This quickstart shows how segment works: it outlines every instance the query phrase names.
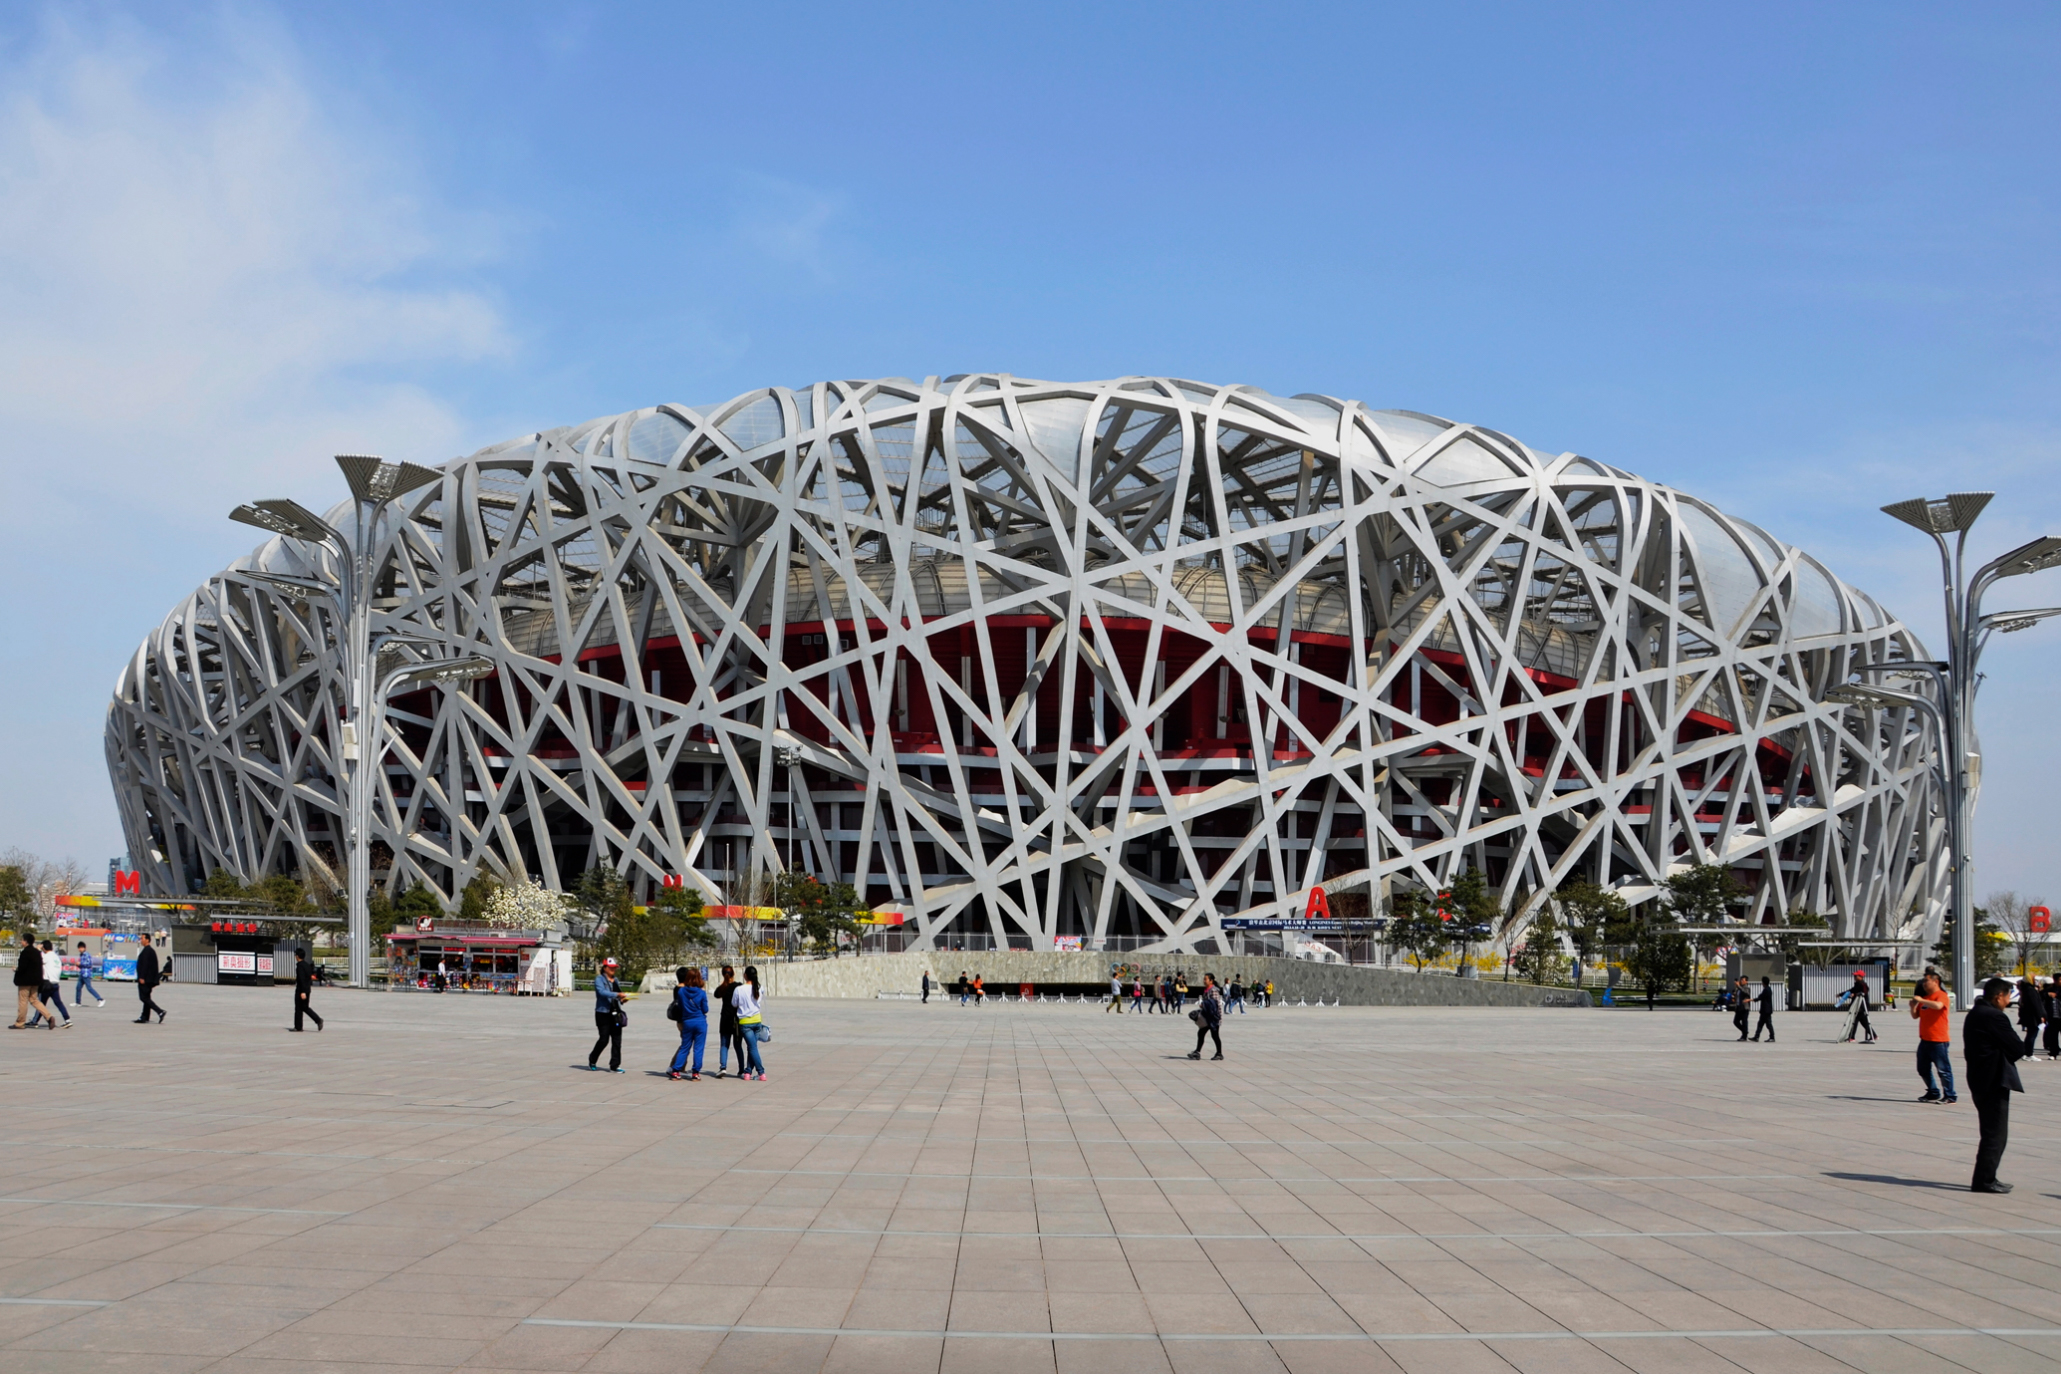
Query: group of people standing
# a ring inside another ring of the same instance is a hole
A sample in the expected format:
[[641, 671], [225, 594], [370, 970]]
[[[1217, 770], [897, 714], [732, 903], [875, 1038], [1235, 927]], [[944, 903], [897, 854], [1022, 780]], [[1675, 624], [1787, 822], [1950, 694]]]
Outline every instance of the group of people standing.
[[[767, 1080], [760, 1045], [772, 1038], [763, 1018], [763, 995], [756, 966], [746, 965], [741, 980], [732, 966], [721, 966], [721, 980], [711, 991], [703, 969], [683, 966], [676, 970], [676, 983], [669, 1000], [667, 1015], [679, 1028], [679, 1044], [668, 1071], [669, 1080], [701, 1080], [712, 1002], [718, 1018], [718, 1079], [727, 1076], [730, 1054], [735, 1050], [738, 1079]], [[617, 959], [606, 958], [596, 973], [594, 985], [597, 1038], [589, 1054], [587, 1069], [598, 1072], [604, 1048], [610, 1056], [607, 1072], [622, 1073], [622, 1033], [628, 1024]]]
[[[48, 938], [38, 942], [32, 932], [24, 932], [13, 979], [17, 992], [17, 1017], [10, 1029], [30, 1029], [40, 1025], [52, 1029], [68, 1028], [72, 1020], [62, 994], [63, 955]], [[145, 941], [138, 954], [136, 985], [142, 1006], [136, 1024], [148, 1023], [153, 1013], [161, 1024], [166, 1012], [154, 1002], [153, 992], [162, 981], [162, 967], [155, 946]], [[107, 1005], [92, 980], [101, 969], [85, 942], [79, 942], [75, 961], [76, 983], [72, 1005], [83, 1008], [89, 995], [95, 1008]]]

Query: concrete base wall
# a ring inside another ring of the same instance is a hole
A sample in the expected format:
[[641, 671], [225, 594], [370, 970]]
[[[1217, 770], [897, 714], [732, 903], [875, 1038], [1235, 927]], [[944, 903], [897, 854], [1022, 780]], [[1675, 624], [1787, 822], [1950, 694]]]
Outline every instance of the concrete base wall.
[[[1274, 980], [1277, 1001], [1381, 1005], [1586, 1007], [1592, 1005], [1588, 992], [1496, 980], [1476, 980], [1398, 970], [1321, 964], [1280, 958], [1087, 953], [914, 951], [906, 953], [763, 965], [760, 974], [769, 996], [859, 998], [918, 993], [922, 974], [928, 971], [937, 986], [956, 979], [961, 972], [982, 977], [990, 993], [1014, 996], [1020, 984], [1107, 984], [1112, 963], [1124, 963], [1155, 977], [1161, 972], [1184, 972], [1195, 985], [1206, 971], [1225, 981]], [[648, 981], [670, 987], [671, 977], [654, 973]]]

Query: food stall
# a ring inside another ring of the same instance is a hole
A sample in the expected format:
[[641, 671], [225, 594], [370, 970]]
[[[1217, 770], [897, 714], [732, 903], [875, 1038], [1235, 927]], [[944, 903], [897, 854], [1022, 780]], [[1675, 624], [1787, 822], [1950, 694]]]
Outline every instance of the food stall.
[[570, 949], [562, 949], [549, 931], [513, 929], [424, 918], [412, 928], [398, 928], [387, 936], [390, 986], [433, 990], [440, 963], [443, 967], [448, 991], [545, 994], [571, 990]]

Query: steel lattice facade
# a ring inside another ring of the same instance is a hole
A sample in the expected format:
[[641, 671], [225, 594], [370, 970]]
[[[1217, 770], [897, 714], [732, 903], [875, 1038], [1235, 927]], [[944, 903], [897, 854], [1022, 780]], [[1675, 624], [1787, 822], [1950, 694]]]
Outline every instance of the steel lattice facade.
[[[1300, 914], [1313, 884], [1382, 901], [1397, 881], [1436, 887], [1471, 865], [1491, 877], [1519, 929], [1560, 882], [1593, 878], [1640, 900], [1682, 864], [1722, 862], [1751, 888], [1753, 917], [1819, 910], [1846, 935], [1936, 931], [1945, 873], [1932, 744], [1915, 719], [1823, 703], [1853, 665], [1926, 656], [1906, 627], [1802, 553], [1681, 493], [1576, 455], [1544, 456], [1493, 430], [1353, 403], [1148, 377], [1069, 385], [972, 374], [759, 390], [706, 410], [668, 405], [531, 436], [453, 462], [379, 534], [377, 621], [496, 661], [494, 677], [396, 699], [379, 742], [375, 878], [454, 893], [480, 870], [565, 885], [590, 864], [614, 864], [646, 887], [670, 873], [721, 894], [751, 874], [798, 868], [901, 908], [923, 943], [978, 935], [1039, 949], [1066, 935], [1209, 953], [1225, 916]], [[107, 755], [130, 847], [159, 892], [187, 892], [218, 865], [242, 875], [340, 873], [334, 759], [342, 701], [331, 612], [248, 574], [324, 572], [276, 539], [193, 594], [137, 649], [108, 714]]]

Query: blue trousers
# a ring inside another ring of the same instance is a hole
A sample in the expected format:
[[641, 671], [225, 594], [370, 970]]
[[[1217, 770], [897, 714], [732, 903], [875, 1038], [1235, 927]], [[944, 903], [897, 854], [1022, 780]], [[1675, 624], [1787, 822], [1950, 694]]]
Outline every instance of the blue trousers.
[[686, 1067], [691, 1049], [692, 1057], [692, 1072], [698, 1075], [701, 1070], [703, 1052], [708, 1035], [708, 1024], [705, 1018], [683, 1020], [680, 1024], [680, 1044], [671, 1064], [670, 1072], [679, 1073]]
[[74, 1005], [83, 1005], [84, 998], [89, 994], [99, 1003], [105, 1000], [94, 985], [89, 974], [82, 972], [77, 975], [75, 990]]
[[1936, 1067], [1945, 1098], [1952, 1098], [1956, 1096], [1955, 1086], [1949, 1051], [1949, 1044], [1945, 1042], [1920, 1041], [1917, 1051], [1917, 1068], [1928, 1092], [1934, 1091], [1934, 1071]]
[[746, 1072], [745, 1054], [749, 1056], [749, 1071], [755, 1073], [763, 1073], [764, 1069], [760, 1054], [756, 1032], [756, 1024], [739, 1026], [743, 1037], [743, 1048], [739, 1056], [739, 1073]]

